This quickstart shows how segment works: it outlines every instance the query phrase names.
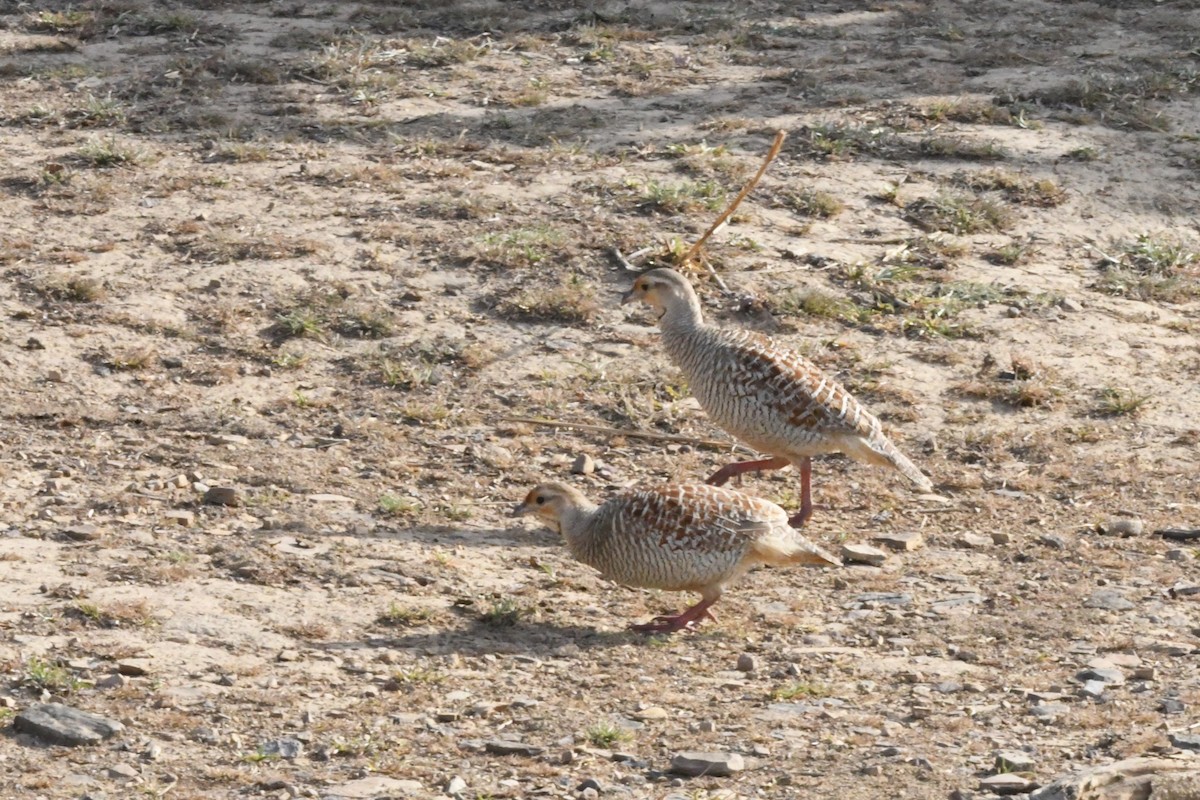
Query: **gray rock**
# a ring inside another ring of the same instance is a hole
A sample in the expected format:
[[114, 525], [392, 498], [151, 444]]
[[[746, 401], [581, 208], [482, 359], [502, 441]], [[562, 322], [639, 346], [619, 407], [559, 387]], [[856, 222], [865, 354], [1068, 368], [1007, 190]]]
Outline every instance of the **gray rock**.
[[719, 777], [726, 777], [741, 771], [745, 768], [745, 762], [743, 757], [738, 753], [719, 752], [690, 751], [677, 754], [671, 760], [671, 772], [692, 777], [706, 776]]
[[985, 597], [977, 593], [965, 593], [961, 594], [957, 594], [937, 600], [930, 604], [931, 611], [939, 612], [963, 606], [972, 605], [979, 605], [985, 602]]
[[912, 604], [912, 595], [907, 593], [879, 592], [868, 592], [857, 595], [853, 600], [856, 607], [880, 605], [905, 606]]
[[1089, 680], [1084, 682], [1080, 692], [1084, 696], [1094, 699], [1098, 699], [1102, 697], [1108, 685], [1105, 682], [1096, 680]]
[[1112, 589], [1097, 589], [1082, 605], [1087, 608], [1115, 611], [1122, 611], [1134, 608], [1134, 603], [1124, 598], [1119, 591]]
[[100, 689], [111, 689], [123, 687], [129, 683], [128, 679], [119, 673], [115, 673], [97, 680], [95, 686]]
[[581, 453], [575, 459], [570, 470], [572, 474], [583, 475], [589, 475], [594, 473], [596, 468], [594, 460], [591, 456], [585, 453]]
[[1189, 529], [1177, 528], [1167, 528], [1154, 531], [1156, 534], [1168, 539], [1176, 541], [1190, 541], [1200, 539], [1200, 528]]
[[1007, 773], [987, 777], [980, 781], [980, 789], [993, 792], [1002, 795], [1022, 794], [1030, 792], [1038, 787], [1037, 783], [1026, 777], [1017, 774]]
[[754, 656], [749, 653], [743, 653], [739, 655], [736, 666], [736, 669], [741, 672], [754, 672], [757, 668], [757, 662]]
[[1200, 594], [1200, 584], [1195, 583], [1188, 581], [1177, 581], [1171, 588], [1170, 592], [1173, 597], [1187, 597]]
[[1033, 706], [1030, 710], [1030, 714], [1043, 720], [1052, 721], [1070, 710], [1069, 706], [1064, 703], [1053, 702], [1049, 703], [1043, 703]]
[[888, 558], [887, 553], [873, 546], [861, 544], [845, 544], [842, 548], [842, 557], [845, 562], [866, 564], [873, 566], [881, 566]]
[[924, 539], [922, 534], [918, 532], [905, 532], [903, 533], [891, 533], [873, 537], [872, 541], [891, 550], [902, 551], [915, 551], [924, 545]]
[[1023, 751], [1009, 750], [1004, 750], [996, 753], [995, 770], [999, 773], [1026, 772], [1034, 770], [1036, 766], [1036, 761], [1030, 754]]
[[957, 538], [956, 542], [959, 546], [970, 549], [979, 549], [992, 546], [994, 543], [991, 537], [978, 534], [968, 533], [964, 533]]
[[1181, 749], [1200, 751], [1200, 734], [1177, 734], [1173, 733], [1169, 735], [1169, 739], [1172, 745]]
[[455, 796], [467, 791], [468, 786], [465, 780], [461, 777], [456, 775], [451, 778], [446, 785], [445, 790], [448, 795]]
[[48, 703], [34, 706], [17, 715], [14, 721], [14, 729], [25, 732], [52, 743], [73, 746], [95, 744], [124, 730], [124, 725], [118, 721], [57, 703]]
[[204, 494], [202, 500], [204, 504], [237, 507], [242, 505], [242, 500], [241, 495], [235, 488], [229, 487], [219, 487], [215, 486], [207, 489]]
[[1065, 312], [1076, 313], [1081, 312], [1085, 306], [1079, 301], [1072, 298], [1062, 298], [1058, 303], [1058, 307]]
[[1186, 705], [1180, 700], [1176, 698], [1164, 698], [1160, 703], [1160, 709], [1164, 714], [1171, 715], [1183, 713], [1186, 709]]
[[1133, 758], [1101, 766], [1090, 766], [1060, 778], [1031, 794], [1029, 800], [1129, 800], [1151, 796], [1158, 798], [1194, 796], [1194, 789], [1200, 782], [1200, 770], [1192, 759]]
[[131, 780], [139, 777], [139, 771], [131, 765], [125, 764], [118, 764], [111, 767], [106, 770], [106, 776], [113, 779], [124, 780]]
[[1076, 680], [1083, 682], [1092, 681], [1096, 681], [1115, 686], [1119, 686], [1124, 684], [1126, 679], [1124, 675], [1120, 670], [1113, 668], [1100, 668], [1090, 667], [1079, 672], [1075, 676]]
[[383, 796], [396, 797], [419, 796], [425, 791], [420, 781], [396, 779], [378, 775], [373, 775], [368, 777], [330, 786], [320, 795], [326, 800], [364, 800]]
[[259, 746], [259, 752], [265, 756], [275, 756], [289, 760], [297, 758], [303, 754], [303, 743], [294, 738], [283, 738], [266, 742]]
[[100, 531], [96, 526], [88, 524], [81, 524], [68, 527], [63, 530], [63, 534], [70, 540], [82, 542], [93, 541], [101, 537]]
[[498, 755], [519, 755], [529, 757], [537, 757], [545, 752], [545, 748], [516, 741], [508, 740], [490, 740], [485, 743], [486, 752]]
[[151, 671], [150, 662], [145, 659], [140, 659], [132, 658], [122, 660], [118, 662], [117, 669], [119, 674], [130, 677], [139, 677], [148, 675]]
[[1046, 534], [1039, 537], [1038, 541], [1044, 546], [1054, 549], [1063, 550], [1067, 548], [1067, 543], [1064, 538], [1056, 534]]
[[635, 719], [645, 722], [650, 721], [658, 721], [668, 719], [668, 712], [663, 708], [658, 706], [654, 706], [635, 712], [631, 716]]
[[1144, 525], [1140, 519], [1133, 517], [1113, 517], [1097, 525], [1097, 531], [1103, 535], [1126, 538], [1139, 536], [1143, 533]]

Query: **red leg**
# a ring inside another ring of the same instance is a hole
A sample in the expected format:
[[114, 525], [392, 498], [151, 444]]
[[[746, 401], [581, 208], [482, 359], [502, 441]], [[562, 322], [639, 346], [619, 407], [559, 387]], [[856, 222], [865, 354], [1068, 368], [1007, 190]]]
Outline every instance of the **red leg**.
[[795, 528], [803, 527], [812, 515], [813, 511], [813, 504], [811, 498], [811, 458], [805, 457], [800, 461], [801, 491], [801, 510], [789, 519], [789, 524]]
[[715, 597], [711, 599], [705, 599], [684, 611], [674, 615], [660, 616], [648, 623], [630, 625], [630, 629], [641, 633], [669, 633], [685, 629], [694, 622], [706, 617], [715, 621], [716, 617], [708, 609], [718, 599]]
[[747, 472], [755, 472], [773, 469], [782, 469], [791, 463], [788, 459], [779, 457], [771, 458], [753, 461], [738, 462], [727, 465], [716, 472], [706, 481], [709, 485], [722, 486], [732, 477], [739, 476]]

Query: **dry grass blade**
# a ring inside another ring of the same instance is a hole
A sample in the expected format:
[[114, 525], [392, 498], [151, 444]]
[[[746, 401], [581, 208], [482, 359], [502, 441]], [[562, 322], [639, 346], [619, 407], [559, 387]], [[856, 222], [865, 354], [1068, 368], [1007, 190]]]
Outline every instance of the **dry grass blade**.
[[[785, 131], [779, 130], [776, 134], [773, 144], [756, 173], [745, 185], [739, 193], [700, 238], [696, 241], [683, 259], [683, 263], [688, 263], [697, 256], [705, 243], [717, 229], [729, 219], [740, 204], [759, 182], [769, 166], [779, 154], [786, 137]], [[705, 267], [724, 292], [729, 292], [728, 287], [720, 276], [710, 264], [704, 262]]]

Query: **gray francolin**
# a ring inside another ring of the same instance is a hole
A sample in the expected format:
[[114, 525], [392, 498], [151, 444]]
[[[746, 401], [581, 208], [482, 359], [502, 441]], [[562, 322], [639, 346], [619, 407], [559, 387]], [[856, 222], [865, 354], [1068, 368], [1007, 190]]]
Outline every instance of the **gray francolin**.
[[626, 490], [598, 506], [577, 489], [562, 483], [550, 482], [537, 485], [513, 511], [514, 516], [535, 514], [564, 537], [568, 549], [576, 559], [597, 569], [604, 577], [627, 586], [699, 593], [702, 601], [677, 614], [661, 616], [648, 623], [630, 626], [640, 632], [669, 632], [683, 629], [706, 616], [715, 619], [709, 609], [721, 596], [725, 588], [755, 565], [825, 564], [840, 565], [839, 560], [807, 540], [789, 525], [787, 513], [776, 504], [732, 490], [704, 484], [671, 484]]
[[669, 357], [686, 377], [695, 396], [715, 424], [770, 458], [729, 464], [710, 477], [707, 483], [719, 486], [741, 473], [798, 465], [801, 478], [801, 510], [790, 519], [792, 526], [801, 527], [812, 515], [811, 484], [811, 456], [840, 451], [856, 461], [896, 468], [924, 492], [932, 491], [932, 483], [884, 434], [880, 421], [866, 410], [847, 390], [805, 358], [754, 332], [718, 328], [704, 323], [700, 302], [689, 281], [674, 270], [662, 268], [645, 272], [622, 297], [622, 304], [640, 300], [658, 312], [663, 345]]

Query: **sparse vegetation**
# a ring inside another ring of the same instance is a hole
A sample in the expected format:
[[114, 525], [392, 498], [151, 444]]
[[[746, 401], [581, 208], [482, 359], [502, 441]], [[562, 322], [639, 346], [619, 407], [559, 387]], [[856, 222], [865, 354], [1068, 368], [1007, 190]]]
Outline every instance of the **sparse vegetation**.
[[1037, 179], [1000, 170], [992, 170], [964, 176], [961, 183], [979, 192], [996, 191], [1001, 193], [1011, 202], [1040, 207], [1050, 207], [1059, 205], [1066, 200], [1066, 193], [1052, 180], [1047, 178]]
[[528, 610], [511, 598], [501, 598], [492, 601], [480, 615], [481, 622], [490, 627], [499, 628], [513, 627], [527, 615]]
[[501, 317], [513, 320], [546, 323], [557, 323], [571, 325], [586, 325], [593, 321], [601, 308], [596, 299], [596, 289], [588, 283], [575, 277], [566, 282], [555, 286], [524, 289], [498, 303], [495, 310]]
[[602, 721], [588, 728], [585, 734], [588, 742], [597, 747], [609, 748], [631, 739], [631, 734], [627, 731], [608, 721]]
[[83, 276], [70, 276], [54, 279], [39, 287], [38, 292], [47, 299], [75, 303], [96, 303], [106, 298], [107, 292], [102, 283], [94, 278]]
[[828, 686], [818, 683], [802, 682], [794, 682], [787, 685], [779, 687], [772, 691], [771, 696], [774, 700], [793, 700], [799, 698], [822, 698], [831, 696]]
[[49, 692], [53, 694], [67, 694], [79, 688], [82, 684], [66, 667], [56, 662], [34, 656], [26, 660], [23, 684], [32, 688]]
[[654, 180], [649, 180], [640, 184], [640, 201], [637, 206], [643, 210], [655, 213], [674, 214], [719, 210], [724, 204], [726, 199], [725, 190], [714, 181], [689, 182], [670, 184]]
[[565, 239], [561, 232], [547, 225], [527, 228], [520, 228], [502, 233], [490, 233], [485, 235], [473, 254], [476, 260], [487, 265], [508, 269], [528, 268], [537, 265], [559, 253]]
[[104, 628], [146, 628], [156, 626], [159, 621], [148, 602], [141, 600], [122, 601], [101, 605], [78, 599], [68, 611], [87, 623]]
[[834, 196], [825, 192], [813, 190], [785, 191], [779, 201], [786, 207], [801, 215], [823, 219], [835, 217], [844, 210], [844, 205]]
[[1102, 257], [1099, 264], [1101, 276], [1096, 285], [1100, 291], [1147, 301], [1182, 302], [1200, 295], [1200, 248], [1166, 237], [1141, 234], [1134, 238], [1116, 242], [1112, 252]]
[[1108, 386], [1101, 389], [1098, 394], [1097, 414], [1103, 416], [1128, 416], [1137, 414], [1152, 397], [1148, 394], [1139, 393], [1128, 388]]
[[379, 624], [387, 626], [406, 627], [424, 624], [430, 621], [433, 615], [427, 608], [403, 606], [393, 601], [385, 611], [380, 614], [375, 621]]
[[978, 379], [959, 383], [955, 388], [963, 396], [994, 401], [1014, 408], [1029, 408], [1053, 406], [1063, 394], [1053, 371], [1022, 356], [1012, 355], [1009, 369], [997, 369], [994, 363], [986, 362]]
[[299, 338], [303, 337], [318, 338], [324, 335], [325, 327], [325, 319], [319, 312], [311, 307], [303, 306], [280, 313], [276, 316], [275, 329], [279, 336], [290, 338]]
[[417, 501], [411, 498], [400, 497], [393, 495], [384, 495], [379, 502], [379, 509], [381, 513], [391, 516], [404, 516], [413, 514], [420, 510], [421, 504]]
[[958, 234], [968, 234], [1007, 230], [1013, 223], [1013, 213], [1000, 202], [986, 198], [949, 194], [944, 194], [931, 198], [924, 198], [912, 201], [905, 206], [905, 218], [927, 231], [942, 231]]
[[76, 161], [82, 165], [101, 169], [122, 166], [135, 166], [145, 159], [145, 152], [139, 148], [121, 143], [113, 137], [103, 138], [93, 138], [76, 150]]

